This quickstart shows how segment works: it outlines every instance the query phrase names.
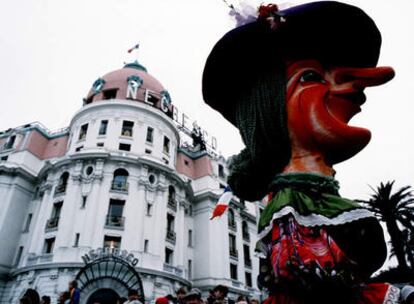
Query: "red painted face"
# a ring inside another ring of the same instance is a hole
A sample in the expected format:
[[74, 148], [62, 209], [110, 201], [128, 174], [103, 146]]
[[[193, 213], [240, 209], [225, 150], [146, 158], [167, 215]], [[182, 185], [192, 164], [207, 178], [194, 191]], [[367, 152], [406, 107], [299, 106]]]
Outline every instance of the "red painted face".
[[359, 68], [337, 67], [325, 68], [317, 60], [305, 60], [289, 63], [287, 67], [287, 90], [286, 95], [289, 133], [292, 146], [292, 157], [301, 157], [311, 153], [320, 153], [327, 164], [332, 165], [352, 157], [366, 146], [370, 140], [371, 134], [369, 130], [348, 125], [349, 120], [360, 111], [360, 106], [365, 102], [364, 87], [380, 85], [394, 78], [394, 71], [391, 67]]

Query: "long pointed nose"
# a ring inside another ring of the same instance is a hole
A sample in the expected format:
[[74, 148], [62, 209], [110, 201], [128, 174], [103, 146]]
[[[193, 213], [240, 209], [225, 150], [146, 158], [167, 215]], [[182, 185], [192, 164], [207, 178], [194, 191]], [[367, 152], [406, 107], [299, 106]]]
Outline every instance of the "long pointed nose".
[[352, 82], [352, 86], [355, 88], [362, 89], [366, 87], [376, 86], [384, 84], [392, 79], [395, 75], [393, 68], [389, 67], [375, 67], [373, 68], [344, 68], [337, 72], [335, 76], [335, 81], [337, 84], [341, 84], [349, 82]]

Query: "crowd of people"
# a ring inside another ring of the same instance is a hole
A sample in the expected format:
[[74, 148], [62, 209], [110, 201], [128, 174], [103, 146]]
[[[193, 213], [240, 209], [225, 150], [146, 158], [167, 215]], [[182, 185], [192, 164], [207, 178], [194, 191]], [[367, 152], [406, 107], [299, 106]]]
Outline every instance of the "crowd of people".
[[[227, 286], [222, 285], [218, 285], [211, 289], [207, 298], [203, 299], [201, 291], [195, 287], [187, 292], [186, 288], [182, 287], [177, 290], [175, 296], [170, 294], [156, 299], [154, 304], [260, 304], [259, 300], [242, 295], [238, 296], [236, 300], [229, 298], [228, 295], [229, 290]], [[78, 289], [76, 281], [71, 281], [68, 286], [68, 290], [60, 293], [56, 304], [80, 304], [80, 290]], [[51, 298], [46, 295], [41, 296], [33, 289], [28, 289], [20, 300], [20, 304], [51, 304]], [[144, 304], [141, 300], [139, 293], [135, 290], [130, 290], [128, 293], [128, 298], [119, 297], [116, 304]], [[402, 304], [414, 304], [414, 286], [410, 285], [406, 285], [401, 291]], [[99, 303], [92, 303], [95, 304], [101, 304]]]

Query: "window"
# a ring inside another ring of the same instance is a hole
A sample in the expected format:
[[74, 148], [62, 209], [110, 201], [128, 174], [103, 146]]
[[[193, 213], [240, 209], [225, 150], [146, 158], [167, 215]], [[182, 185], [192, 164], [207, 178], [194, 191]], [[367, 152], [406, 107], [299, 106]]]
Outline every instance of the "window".
[[151, 150], [147, 149], [145, 149], [145, 153], [147, 154], [151, 154], [153, 152]]
[[174, 231], [174, 223], [175, 217], [171, 214], [168, 213], [167, 216], [167, 230], [170, 231]]
[[22, 246], [20, 246], [16, 255], [16, 256], [14, 264], [16, 266], [18, 266], [20, 262], [22, 255], [24, 247]]
[[8, 159], [8, 155], [4, 156], [3, 155], [0, 159], [2, 161], [7, 161]]
[[189, 161], [188, 160], [184, 160], [184, 164], [187, 166], [189, 166]]
[[193, 246], [193, 232], [190, 228], [188, 231], [188, 246], [191, 247]]
[[64, 172], [60, 177], [57, 185], [55, 190], [55, 194], [65, 193], [66, 191], [68, 181], [69, 177], [69, 173], [68, 172]]
[[109, 89], [104, 91], [103, 92], [103, 98], [104, 100], [115, 99], [117, 94], [117, 89]]
[[83, 146], [80, 146], [76, 148], [75, 151], [78, 152], [82, 150], [83, 148]]
[[86, 206], [87, 200], [87, 196], [82, 196], [82, 200], [81, 207], [83, 210]]
[[104, 147], [104, 143], [103, 142], [99, 142], [95, 145], [97, 145], [97, 147]]
[[16, 135], [13, 135], [9, 137], [5, 145], [4, 146], [5, 151], [7, 149], [12, 149], [14, 145], [16, 139]]
[[163, 148], [163, 152], [167, 154], [169, 154], [170, 148], [170, 139], [168, 137], [164, 136]]
[[177, 205], [176, 198], [176, 191], [174, 187], [175, 186], [170, 185], [168, 188], [168, 207], [173, 208], [171, 209], [176, 210]]
[[188, 279], [190, 279], [191, 281], [192, 277], [192, 261], [190, 258], [188, 261]]
[[124, 225], [123, 211], [125, 203], [125, 201], [123, 200], [110, 199], [110, 205], [109, 203], [108, 213], [106, 221], [106, 226], [119, 227], [123, 227]]
[[153, 133], [154, 129], [152, 127], [148, 127], [147, 129], [146, 142], [149, 143], [153, 143]]
[[244, 262], [245, 266], [250, 267], [251, 267], [252, 264], [250, 256], [250, 247], [247, 245], [243, 245], [244, 258]]
[[107, 132], [108, 120], [102, 120], [100, 126], [99, 131], [99, 135], [106, 135]]
[[114, 190], [123, 192], [127, 192], [128, 190], [128, 181], [127, 183], [128, 176], [129, 174], [127, 170], [121, 168], [114, 171], [113, 179], [111, 187], [111, 190]]
[[237, 265], [236, 264], [232, 264], [231, 262], [230, 267], [230, 275], [231, 279], [236, 280], [238, 279], [237, 269]]
[[171, 265], [172, 265], [173, 261], [173, 250], [169, 248], [165, 248], [165, 263]]
[[152, 214], [152, 204], [147, 203], [147, 205], [146, 212], [147, 216], [151, 216]]
[[57, 228], [59, 223], [60, 215], [63, 203], [64, 202], [60, 201], [53, 204], [53, 207], [51, 215], [46, 224], [46, 229], [50, 229]]
[[247, 272], [245, 272], [245, 282], [246, 286], [251, 287], [252, 287], [252, 277], [251, 273]]
[[80, 233], [76, 233], [75, 235], [75, 239], [73, 247], [78, 247], [79, 245]]
[[236, 224], [234, 211], [231, 209], [229, 209], [228, 212], [228, 225], [229, 227], [234, 229], [235, 227], [236, 229]]
[[121, 237], [111, 236], [105, 235], [104, 238], [104, 242], [103, 246], [104, 248], [108, 248], [113, 250], [114, 249], [120, 249], [121, 241]]
[[236, 256], [237, 255], [236, 242], [236, 236], [232, 234], [229, 234], [229, 247], [230, 255], [233, 255], [234, 256], [236, 252]]
[[218, 167], [218, 174], [220, 178], [225, 178], [224, 168], [222, 164], [219, 164]]
[[81, 140], [84, 140], [86, 137], [88, 128], [88, 124], [85, 124], [81, 126], [79, 134], [79, 138], [77, 139]]
[[123, 136], [132, 137], [133, 133], [133, 130], [134, 122], [130, 121], [123, 121], [122, 129], [121, 134]]
[[31, 213], [29, 214], [28, 214], [25, 224], [23, 231], [24, 232], [28, 232], [30, 228], [31, 223], [33, 214]]
[[55, 242], [55, 237], [51, 238], [45, 239], [45, 241], [43, 253], [45, 254], [49, 254], [53, 253]]
[[120, 143], [119, 146], [119, 150], [124, 151], [129, 151], [131, 150], [131, 146], [130, 144], [126, 144]]
[[144, 252], [148, 252], [148, 249], [149, 241], [150, 240], [146, 239], [144, 241]]
[[245, 241], [249, 241], [250, 240], [250, 236], [247, 222], [245, 221], [243, 221], [242, 224], [242, 234], [243, 238]]

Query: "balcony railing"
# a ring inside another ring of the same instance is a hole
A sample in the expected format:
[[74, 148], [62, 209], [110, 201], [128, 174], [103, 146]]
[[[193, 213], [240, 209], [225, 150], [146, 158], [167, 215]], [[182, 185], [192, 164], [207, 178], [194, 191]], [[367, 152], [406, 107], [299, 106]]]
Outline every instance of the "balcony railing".
[[171, 198], [169, 198], [168, 201], [167, 205], [171, 210], [176, 211], [177, 209], [177, 201], [175, 199]]
[[244, 265], [249, 268], [253, 267], [252, 266], [252, 260], [250, 258], [246, 259], [245, 257], [244, 261]]
[[110, 227], [116, 227], [123, 228], [124, 226], [125, 218], [121, 216], [107, 215], [106, 219], [105, 226]]
[[234, 249], [230, 248], [229, 253], [231, 258], [238, 259], [238, 253], [237, 249]]
[[119, 192], [129, 193], [128, 192], [129, 185], [128, 182], [126, 182], [112, 181], [111, 188], [111, 190]]
[[66, 191], [66, 184], [61, 184], [63, 185], [58, 185], [55, 189], [54, 196], [60, 195], [65, 193]]
[[243, 238], [243, 240], [248, 241], [250, 241], [250, 234], [247, 232], [243, 232], [243, 236], [242, 234]]
[[170, 230], [167, 229], [166, 234], [166, 240], [171, 242], [175, 244], [176, 240], [176, 233], [174, 231]]
[[55, 217], [51, 218], [47, 220], [45, 230], [51, 230], [57, 228], [59, 223], [59, 217]]
[[232, 231], [237, 231], [237, 226], [235, 221], [230, 221], [229, 219], [228, 224], [229, 229], [234, 230]]

